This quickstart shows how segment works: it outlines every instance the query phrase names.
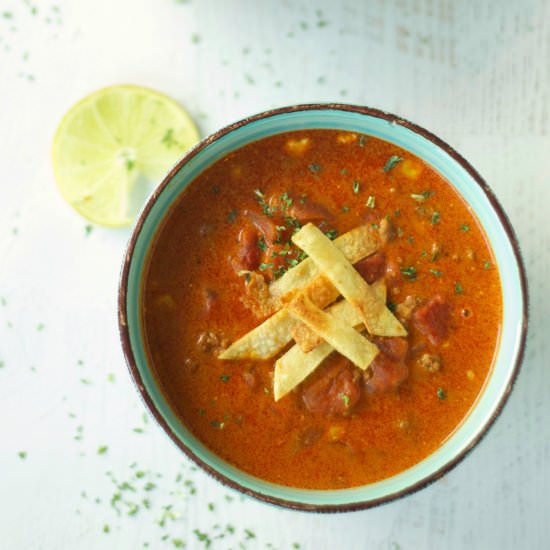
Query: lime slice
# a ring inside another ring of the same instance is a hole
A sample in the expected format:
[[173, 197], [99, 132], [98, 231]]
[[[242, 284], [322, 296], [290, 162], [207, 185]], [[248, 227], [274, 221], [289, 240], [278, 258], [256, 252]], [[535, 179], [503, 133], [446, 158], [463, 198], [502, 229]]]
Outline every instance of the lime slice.
[[185, 110], [174, 100], [156, 91], [132, 85], [121, 85], [101, 89], [84, 98], [70, 109], [61, 122], [56, 132], [53, 143], [53, 166], [58, 186], [64, 198], [81, 214], [93, 222], [108, 226], [125, 226], [131, 224], [153, 184], [158, 182], [185, 152], [199, 140], [197, 128]]

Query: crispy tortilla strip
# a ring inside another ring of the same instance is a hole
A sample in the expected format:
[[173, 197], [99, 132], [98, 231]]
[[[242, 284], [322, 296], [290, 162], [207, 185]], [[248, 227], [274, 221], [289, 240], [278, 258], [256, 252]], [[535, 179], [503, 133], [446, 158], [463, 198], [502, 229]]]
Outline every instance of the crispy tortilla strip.
[[275, 355], [292, 339], [291, 332], [296, 321], [289, 313], [286, 309], [281, 309], [271, 317], [236, 341], [219, 355], [218, 358], [226, 360], [249, 359], [259, 359], [263, 360], [271, 358]]
[[[291, 331], [297, 321], [289, 315], [281, 313], [282, 309], [257, 327], [234, 343], [221, 354], [218, 358], [227, 360], [248, 359], [266, 359], [272, 357], [292, 339]], [[339, 293], [334, 286], [319, 270], [315, 263], [307, 258], [295, 267], [286, 272], [284, 276], [272, 283], [269, 288], [270, 292], [275, 284], [278, 294], [279, 308], [292, 299], [302, 289], [313, 303], [322, 309], [338, 299]], [[376, 251], [378, 247], [378, 242], [372, 235], [367, 226], [360, 226], [338, 238], [333, 242], [338, 243], [344, 254], [350, 254], [349, 258], [353, 263], [360, 260]], [[285, 283], [280, 286], [282, 279], [286, 279]], [[284, 337], [286, 330], [289, 337]]]
[[274, 372], [274, 399], [277, 401], [288, 393], [304, 380], [309, 374], [313, 372], [320, 363], [334, 351], [334, 348], [325, 342], [318, 346], [312, 351], [308, 353], [304, 353], [297, 344], [295, 345], [276, 361]]
[[[355, 228], [339, 237], [333, 241], [335, 247], [353, 264], [370, 255], [379, 249], [379, 243], [377, 239], [370, 230], [369, 226], [364, 225]], [[313, 279], [319, 275], [321, 271], [314, 261], [309, 258], [306, 258], [296, 266], [288, 271], [280, 278], [272, 282], [269, 287], [270, 292], [273, 298], [280, 299], [289, 292], [296, 289], [301, 289], [307, 286]]]
[[[303, 323], [298, 323], [293, 328], [291, 332], [294, 339], [302, 351], [306, 353], [312, 350], [323, 342], [323, 339], [316, 333]], [[329, 314], [353, 327], [362, 326], [363, 322], [360, 314], [350, 303], [345, 300], [341, 300], [326, 310]], [[385, 281], [381, 279], [372, 284], [372, 289], [380, 299], [386, 302], [386, 295], [387, 291]]]
[[303, 322], [334, 348], [360, 368], [366, 370], [379, 351], [377, 346], [358, 333], [353, 327], [325, 312], [312, 303], [304, 294], [300, 294], [287, 306], [290, 313]]
[[293, 242], [305, 251], [318, 266], [325, 276], [330, 279], [333, 284], [347, 301], [358, 310], [369, 332], [374, 335], [387, 336], [405, 336], [407, 332], [398, 320], [389, 310], [383, 301], [378, 298], [372, 289], [359, 274], [338, 248], [313, 224], [307, 224], [298, 231], [292, 238]]

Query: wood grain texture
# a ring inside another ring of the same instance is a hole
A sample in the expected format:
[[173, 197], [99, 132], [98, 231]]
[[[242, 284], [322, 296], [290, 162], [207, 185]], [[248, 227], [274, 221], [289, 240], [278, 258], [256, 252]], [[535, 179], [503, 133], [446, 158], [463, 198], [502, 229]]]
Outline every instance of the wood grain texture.
[[[441, 0], [299, 1], [131, 0], [61, 1], [52, 5], [5, 2], [0, 11], [0, 103], [3, 107], [0, 129], [0, 366], [0, 510], [1, 547], [23, 549], [120, 549], [177, 547], [179, 538], [190, 548], [203, 548], [209, 536], [213, 548], [292, 548], [295, 542], [308, 549], [546, 549], [549, 543], [550, 443], [550, 358], [547, 317], [550, 310], [550, 232], [548, 228], [550, 134], [550, 3], [546, 0]], [[116, 293], [120, 263], [129, 231], [92, 229], [63, 203], [55, 189], [49, 159], [50, 141], [59, 119], [71, 104], [90, 91], [117, 82], [144, 84], [171, 94], [189, 109], [205, 135], [238, 118], [275, 106], [314, 101], [345, 101], [385, 109], [417, 122], [452, 144], [483, 174], [503, 204], [519, 236], [527, 266], [531, 296], [531, 323], [525, 363], [507, 407], [485, 439], [463, 463], [433, 486], [400, 501], [365, 512], [332, 516], [307, 515], [269, 507], [229, 492], [190, 465], [147, 418], [126, 373], [116, 330]], [[110, 503], [115, 494], [121, 494], [120, 516]], [[145, 492], [146, 481], [156, 486]], [[124, 483], [137, 487], [134, 494]]]

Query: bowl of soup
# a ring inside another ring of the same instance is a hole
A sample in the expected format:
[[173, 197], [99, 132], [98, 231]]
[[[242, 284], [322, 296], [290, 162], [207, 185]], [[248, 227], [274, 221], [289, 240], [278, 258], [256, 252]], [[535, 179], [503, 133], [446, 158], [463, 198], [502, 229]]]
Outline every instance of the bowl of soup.
[[412, 123], [384, 112], [360, 106], [326, 104], [293, 106], [263, 113], [230, 125], [204, 140], [180, 161], [151, 196], [136, 224], [124, 261], [119, 294], [119, 315], [122, 344], [132, 377], [147, 407], [178, 447], [200, 466], [225, 484], [264, 501], [300, 510], [345, 511], [365, 508], [406, 495], [441, 477], [478, 443], [499, 414], [511, 390], [522, 360], [527, 322], [526, 280], [517, 241], [508, 219], [488, 186], [467, 161], [437, 137]]

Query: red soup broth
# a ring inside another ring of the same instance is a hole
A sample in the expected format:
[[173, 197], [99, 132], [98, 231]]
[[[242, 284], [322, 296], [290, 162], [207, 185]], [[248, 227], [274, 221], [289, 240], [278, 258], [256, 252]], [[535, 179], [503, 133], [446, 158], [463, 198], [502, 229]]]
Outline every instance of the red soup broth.
[[[334, 489], [352, 487], [378, 481], [410, 468], [438, 449], [469, 414], [491, 371], [502, 320], [502, 294], [499, 276], [486, 235], [469, 207], [446, 180], [422, 160], [392, 144], [372, 137], [337, 130], [309, 130], [274, 135], [247, 145], [216, 162], [187, 187], [157, 233], [149, 258], [143, 289], [143, 326], [150, 363], [164, 394], [181, 421], [216, 454], [241, 469], [270, 482], [307, 489]], [[367, 372], [362, 371], [335, 351], [296, 388], [276, 402], [273, 395], [273, 363], [291, 344], [270, 360], [219, 360], [220, 351], [261, 323], [269, 314], [250, 300], [250, 279], [268, 284], [305, 257], [290, 241], [291, 234], [308, 221], [315, 224], [331, 239], [365, 223], [381, 242], [378, 252], [355, 266], [369, 284], [383, 278], [387, 287], [387, 305], [407, 330], [407, 338], [371, 338], [381, 351]]]

